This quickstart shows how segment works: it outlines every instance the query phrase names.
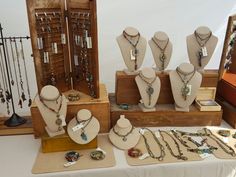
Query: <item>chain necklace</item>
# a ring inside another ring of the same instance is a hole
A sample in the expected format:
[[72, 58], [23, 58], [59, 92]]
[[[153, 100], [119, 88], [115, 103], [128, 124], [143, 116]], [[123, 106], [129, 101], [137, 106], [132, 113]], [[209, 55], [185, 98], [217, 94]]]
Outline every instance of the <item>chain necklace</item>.
[[29, 83], [27, 72], [25, 58], [23, 44], [22, 39], [20, 38], [21, 52], [24, 65], [25, 77], [26, 78], [27, 90], [29, 98], [28, 107], [30, 107], [32, 103], [31, 96], [30, 92]]
[[[126, 39], [133, 48], [133, 51], [131, 48], [130, 53], [131, 60], [134, 60], [135, 64], [135, 65], [134, 69], [137, 70], [137, 57], [139, 52], [137, 48], [137, 44], [139, 43], [140, 39], [140, 35], [139, 31], [138, 34], [134, 36], [130, 35], [124, 30], [123, 33], [124, 38]], [[135, 43], [134, 43], [128, 38], [134, 38], [137, 37], [137, 39]]]
[[[190, 95], [191, 89], [190, 91], [190, 86], [188, 84], [191, 80], [195, 74], [196, 70], [195, 69], [191, 72], [186, 74], [187, 73], [182, 72], [180, 68], [178, 66], [176, 70], [176, 71], [181, 80], [183, 84], [182, 88], [181, 89], [182, 98], [183, 96], [184, 100], [187, 100], [187, 96]], [[188, 76], [190, 75], [189, 79], [187, 81], [186, 77]]]
[[4, 40], [4, 41], [6, 49], [6, 54], [7, 62], [9, 63], [9, 67], [8, 67], [10, 75], [11, 84], [14, 85], [14, 82], [12, 74], [12, 70], [10, 66], [11, 66], [9, 54], [7, 42], [7, 39]]
[[180, 143], [184, 146], [188, 148], [190, 148], [190, 146], [188, 146], [186, 141], [185, 141], [178, 135], [177, 130], [171, 130], [171, 132], [177, 140], [179, 140]]
[[164, 47], [162, 48], [157, 42], [153, 36], [152, 39], [152, 40], [159, 49], [160, 49], [161, 53], [159, 56], [159, 59], [162, 63], [162, 70], [164, 70], [164, 66], [166, 58], [167, 58], [165, 52], [166, 49], [169, 43], [169, 37]]
[[87, 141], [88, 137], [87, 139], [87, 136], [85, 132], [85, 128], [88, 126], [92, 119], [93, 115], [90, 116], [92, 117], [88, 118], [90, 119], [84, 120], [79, 121], [76, 116], [76, 120], [78, 124], [82, 124], [83, 122], [83, 127], [81, 129], [81, 135], [80, 133], [81, 138], [85, 141]]
[[147, 150], [149, 155], [150, 155], [151, 158], [156, 159], [159, 161], [163, 161], [163, 160], [165, 156], [164, 146], [163, 146], [155, 135], [150, 129], [146, 128], [142, 128], [142, 130], [146, 130], [152, 134], [154, 141], [155, 139], [156, 144], [158, 144], [160, 150], [160, 154], [159, 156], [155, 156], [151, 149], [149, 143], [148, 145], [147, 138], [143, 135], [145, 134], [140, 133], [142, 136], [144, 140], [145, 144]]
[[186, 136], [184, 135], [193, 136], [209, 136], [209, 134], [207, 133], [197, 133], [187, 132], [178, 130], [174, 130], [177, 132], [181, 134], [181, 136]]
[[5, 103], [6, 100], [4, 95], [4, 91], [6, 91], [6, 86], [7, 88], [6, 84], [5, 71], [2, 69], [4, 69], [3, 66], [4, 68], [3, 63], [3, 59], [2, 50], [0, 47], [0, 58], [1, 56], [0, 60], [0, 64], [1, 74], [3, 86], [2, 88], [1, 83], [0, 81], [0, 95], [1, 103]]
[[56, 118], [57, 118], [55, 122], [56, 125], [58, 125], [58, 131], [61, 131], [63, 129], [62, 126], [62, 119], [60, 113], [62, 107], [63, 99], [61, 92], [60, 95], [57, 99], [57, 101], [60, 97], [60, 101], [59, 106], [57, 110], [50, 107], [44, 102], [45, 101], [43, 100], [48, 101], [50, 100], [46, 100], [39, 95], [39, 98], [41, 102], [44, 106], [45, 107], [52, 112], [56, 114]]
[[[160, 135], [162, 138], [162, 139], [165, 143], [167, 148], [170, 152], [172, 156], [178, 159], [184, 160], [185, 161], [189, 159], [185, 156], [183, 154], [181, 150], [179, 145], [173, 136], [166, 131], [159, 130]], [[173, 150], [172, 150], [170, 145], [165, 139], [163, 135], [164, 133], [170, 137], [174, 142], [176, 147], [177, 147], [178, 153], [177, 155], [175, 154]]]
[[149, 82], [145, 79], [151, 79], [146, 77], [141, 73], [143, 72], [140, 72], [139, 75], [141, 79], [142, 80], [147, 84], [146, 93], [148, 94], [149, 100], [148, 104], [150, 107], [151, 103], [151, 97], [154, 92], [154, 87], [153, 89], [152, 84], [156, 81], [157, 77], [155, 76], [151, 82]]
[[[205, 133], [206, 134], [207, 134], [207, 130], [208, 131], [210, 135], [208, 137], [215, 141], [221, 148], [224, 152], [234, 157], [236, 156], [236, 154], [233, 148], [228, 145], [223, 141], [211, 132], [211, 130], [206, 128], [203, 128], [203, 129]], [[228, 150], [226, 149], [227, 147], [228, 149]]]
[[119, 134], [119, 132], [115, 130], [115, 125], [112, 129], [112, 130], [117, 136], [121, 137], [124, 142], [128, 141], [127, 140], [127, 136], [131, 134], [133, 131], [135, 127], [132, 125], [131, 129], [128, 131], [130, 132], [128, 132], [124, 135]]
[[198, 52], [197, 51], [198, 59], [198, 63], [200, 67], [202, 66], [202, 62], [201, 60], [208, 55], [207, 52], [206, 43], [208, 42], [212, 35], [212, 32], [208, 33], [210, 34], [204, 38], [203, 38], [198, 34], [196, 30], [195, 29], [194, 35], [197, 42], [200, 48]]

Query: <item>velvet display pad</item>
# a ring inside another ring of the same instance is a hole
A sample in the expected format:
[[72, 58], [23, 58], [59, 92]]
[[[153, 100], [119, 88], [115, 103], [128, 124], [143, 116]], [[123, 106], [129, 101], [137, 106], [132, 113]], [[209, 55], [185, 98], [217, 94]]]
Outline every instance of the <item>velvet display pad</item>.
[[[125, 153], [126, 159], [128, 164], [132, 166], [146, 165], [157, 164], [165, 163], [169, 163], [186, 162], [186, 161], [176, 159], [176, 158], [171, 155], [164, 142], [163, 142], [161, 137], [158, 137], [159, 140], [163, 146], [166, 154], [163, 161], [159, 161], [150, 157], [147, 158], [143, 160], [141, 160], [138, 158], [133, 158], [128, 156], [128, 152], [126, 150]], [[149, 131], [145, 131], [145, 137], [146, 137], [152, 151], [155, 155], [155, 156], [159, 156], [160, 154], [160, 149], [158, 145]], [[180, 147], [183, 153], [188, 159], [187, 161], [198, 161], [203, 160], [198, 154], [190, 152], [187, 151], [186, 147], [184, 147], [176, 138], [176, 140]], [[144, 138], [142, 137], [141, 137], [138, 143], [135, 147], [141, 150], [143, 154], [146, 153], [148, 153], [144, 142]], [[178, 153], [177, 148], [174, 143], [174, 142], [169, 136], [164, 133], [163, 135], [165, 140], [169, 143], [170, 143], [171, 147], [176, 155]], [[189, 143], [190, 147], [194, 148], [194, 146], [192, 147]], [[170, 133], [169, 130], [168, 133]]]
[[[236, 159], [236, 156], [234, 157], [224, 152], [220, 146], [219, 148], [219, 146], [215, 141], [208, 137], [203, 137], [206, 138], [207, 138], [207, 142], [211, 145], [218, 148], [217, 150], [213, 151], [213, 153], [216, 158], [223, 159]], [[227, 140], [227, 144], [233, 148], [236, 153], [236, 148], [234, 146], [236, 143], [236, 139], [232, 138], [232, 136], [236, 131], [236, 130], [230, 129], [230, 136], [226, 138], [225, 139]], [[211, 130], [214, 135], [215, 135], [222, 140], [225, 140], [223, 139], [225, 138], [217, 133], [217, 132], [223, 129], [213, 129], [215, 130]], [[203, 129], [198, 131], [204, 133]], [[228, 149], [227, 147], [226, 149]]]
[[42, 153], [40, 149], [35, 161], [32, 171], [33, 174], [39, 174], [57, 172], [70, 171], [77, 170], [90, 169], [101, 168], [105, 168], [115, 166], [115, 163], [116, 164], [112, 145], [111, 144], [108, 139], [108, 135], [99, 135], [98, 138], [98, 147], [99, 147], [106, 152], [106, 157], [102, 160], [92, 160], [90, 157], [90, 152], [94, 150], [95, 149], [77, 151], [75, 152], [79, 152], [82, 155], [77, 162], [77, 163], [69, 167], [64, 167], [64, 164], [67, 162], [64, 156], [67, 151], [65, 152], [46, 153]]

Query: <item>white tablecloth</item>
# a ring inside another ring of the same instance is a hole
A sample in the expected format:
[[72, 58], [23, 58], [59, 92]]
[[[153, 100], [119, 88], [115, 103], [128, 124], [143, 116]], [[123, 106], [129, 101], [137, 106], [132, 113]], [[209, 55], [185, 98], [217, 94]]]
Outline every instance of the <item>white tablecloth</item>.
[[[123, 151], [114, 148], [114, 151], [116, 159], [116, 166], [111, 168], [75, 171], [55, 173], [50, 173], [38, 175], [31, 174], [31, 169], [37, 155], [38, 150], [40, 146], [40, 140], [34, 139], [33, 135], [22, 135], [18, 136], [0, 136], [0, 177], [35, 177], [39, 176], [48, 177], [94, 177], [92, 176], [101, 177], [236, 177], [236, 160], [225, 160], [217, 159], [213, 157], [208, 158], [203, 161], [187, 162], [167, 164], [152, 165], [142, 166], [129, 166], [126, 161]], [[178, 127], [178, 129], [182, 129], [188, 131], [197, 129], [197, 127]], [[231, 128], [224, 121], [221, 126], [227, 128]], [[166, 127], [163, 129], [167, 129]]]

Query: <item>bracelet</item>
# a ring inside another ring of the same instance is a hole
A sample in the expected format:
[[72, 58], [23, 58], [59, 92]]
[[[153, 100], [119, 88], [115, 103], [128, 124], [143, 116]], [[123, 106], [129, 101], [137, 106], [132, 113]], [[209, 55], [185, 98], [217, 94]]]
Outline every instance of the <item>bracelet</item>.
[[105, 154], [101, 151], [99, 150], [95, 150], [97, 151], [93, 151], [90, 153], [90, 157], [94, 160], [103, 160], [105, 158]]
[[133, 158], [136, 158], [141, 156], [142, 154], [141, 150], [136, 148], [132, 148], [128, 150], [128, 155]]
[[235, 140], [236, 138], [236, 131], [232, 136]]
[[218, 134], [224, 137], [229, 137], [230, 135], [230, 131], [228, 130], [220, 130], [219, 129]]
[[66, 160], [69, 162], [74, 162], [78, 160], [80, 156], [81, 157], [82, 156], [78, 153], [74, 151], [69, 151], [71, 152], [67, 152], [65, 155]]

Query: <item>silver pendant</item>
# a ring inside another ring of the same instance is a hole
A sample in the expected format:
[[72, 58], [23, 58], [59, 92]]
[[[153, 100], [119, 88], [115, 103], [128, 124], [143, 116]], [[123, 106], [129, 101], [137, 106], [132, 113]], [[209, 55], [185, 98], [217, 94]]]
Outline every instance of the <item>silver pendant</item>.
[[58, 52], [57, 44], [58, 43], [54, 42], [52, 44], [52, 52], [55, 54], [59, 53]]
[[61, 42], [62, 44], [66, 44], [66, 37], [64, 33], [62, 33], [61, 36]]
[[43, 38], [42, 37], [38, 37], [37, 40], [37, 46], [39, 50], [42, 49], [43, 49]]
[[87, 37], [86, 40], [88, 50], [89, 49], [93, 48], [92, 47], [92, 37]]
[[44, 54], [43, 59], [44, 63], [49, 63], [49, 53], [47, 52], [42, 53]]

